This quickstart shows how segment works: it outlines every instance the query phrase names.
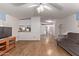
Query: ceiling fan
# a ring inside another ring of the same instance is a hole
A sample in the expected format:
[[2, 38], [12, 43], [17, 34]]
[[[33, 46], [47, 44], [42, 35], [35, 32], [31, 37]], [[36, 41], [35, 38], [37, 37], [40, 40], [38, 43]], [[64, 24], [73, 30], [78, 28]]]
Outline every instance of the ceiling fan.
[[[63, 8], [64, 7], [57, 3], [10, 3], [13, 5], [18, 7], [22, 6], [27, 5], [28, 8], [35, 8], [36, 9], [38, 13], [40, 13], [46, 10], [51, 11], [52, 11], [53, 8], [51, 7], [53, 7], [58, 10], [62, 10]], [[27, 19], [28, 18], [25, 18], [21, 20]]]
[[53, 7], [59, 10], [62, 10], [62, 6], [58, 5], [60, 4], [54, 3], [39, 3], [35, 4], [32, 4], [28, 6], [30, 8], [35, 7], [38, 13], [43, 12], [46, 8], [48, 11], [52, 10], [52, 6]]
[[26, 4], [28, 8], [29, 7], [30, 8], [35, 7], [38, 13], [42, 12], [46, 10], [50, 11], [51, 9], [52, 11], [52, 7], [53, 7], [59, 10], [62, 10], [63, 7], [57, 3], [10, 3], [13, 5], [18, 6], [22, 6]]

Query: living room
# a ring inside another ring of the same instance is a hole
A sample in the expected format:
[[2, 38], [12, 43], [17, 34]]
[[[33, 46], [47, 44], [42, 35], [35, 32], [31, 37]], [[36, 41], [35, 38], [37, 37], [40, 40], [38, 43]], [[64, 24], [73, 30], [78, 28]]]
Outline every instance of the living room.
[[[77, 55], [75, 56], [79, 55], [79, 53], [77, 53], [79, 48], [78, 49], [78, 44], [75, 43], [77, 43], [78, 42], [79, 30], [79, 10], [78, 12], [79, 8], [79, 3], [49, 3], [43, 4], [45, 3], [0, 3], [0, 35], [3, 35], [1, 36], [0, 37], [0, 46], [1, 44], [0, 51], [0, 55], [3, 56], [66, 56]], [[75, 41], [75, 42], [70, 45], [65, 45], [65, 44], [69, 44], [68, 43], [69, 39], [67, 42], [66, 41], [67, 40], [63, 40], [67, 38], [68, 39], [72, 38], [73, 37], [73, 40], [72, 39], [70, 43], [69, 41], [70, 44], [73, 41]], [[64, 48], [63, 46], [62, 48], [62, 43], [60, 43], [65, 41], [66, 43], [64, 43]], [[77, 46], [77, 48], [73, 48], [72, 47], [74, 47]], [[74, 40], [75, 39], [77, 39], [77, 42]], [[71, 35], [68, 37], [66, 36]], [[71, 49], [69, 48], [71, 46], [71, 48]], [[77, 44], [75, 45], [73, 44]], [[66, 46], [70, 46], [68, 47]], [[74, 50], [70, 50], [72, 49]]]

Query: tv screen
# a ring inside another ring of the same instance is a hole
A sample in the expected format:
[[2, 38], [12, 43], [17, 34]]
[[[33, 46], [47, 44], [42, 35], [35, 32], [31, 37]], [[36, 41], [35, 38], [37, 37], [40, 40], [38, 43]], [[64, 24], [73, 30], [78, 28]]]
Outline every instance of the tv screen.
[[3, 38], [3, 29], [4, 28], [0, 27], [0, 39]]
[[12, 36], [12, 27], [0, 27], [0, 39], [5, 38], [11, 36]]

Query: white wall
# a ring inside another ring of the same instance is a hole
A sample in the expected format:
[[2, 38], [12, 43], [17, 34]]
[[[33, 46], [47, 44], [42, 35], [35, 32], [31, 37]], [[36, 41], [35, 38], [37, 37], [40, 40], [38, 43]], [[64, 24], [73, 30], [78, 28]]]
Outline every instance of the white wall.
[[32, 34], [34, 39], [36, 40], [40, 40], [40, 17], [32, 17], [31, 20], [32, 18], [31, 23], [32, 21], [31, 26]]
[[62, 30], [61, 28], [62, 33], [61, 34], [67, 34], [69, 32], [75, 32], [79, 33], [78, 21], [76, 20], [75, 15], [74, 15], [61, 19], [57, 19], [56, 22], [56, 35], [58, 35], [59, 33], [59, 24], [62, 24]]
[[29, 22], [28, 20], [19, 20], [19, 24], [25, 25], [29, 24], [31, 24], [31, 32], [20, 32], [16, 33], [18, 34], [17, 38], [18, 36], [18, 40], [40, 40], [40, 17], [32, 17], [30, 23]]

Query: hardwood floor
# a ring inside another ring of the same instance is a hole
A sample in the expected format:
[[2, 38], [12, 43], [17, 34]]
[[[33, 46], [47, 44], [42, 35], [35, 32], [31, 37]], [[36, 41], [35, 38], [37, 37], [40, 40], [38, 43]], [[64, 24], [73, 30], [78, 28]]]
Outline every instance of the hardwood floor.
[[40, 41], [17, 41], [16, 43], [16, 47], [13, 49], [7, 52], [4, 56], [70, 56], [70, 54], [68, 54], [65, 50], [58, 46], [57, 45], [56, 40], [55, 42], [54, 38], [50, 37], [45, 38], [47, 39], [43, 38], [42, 37]]

